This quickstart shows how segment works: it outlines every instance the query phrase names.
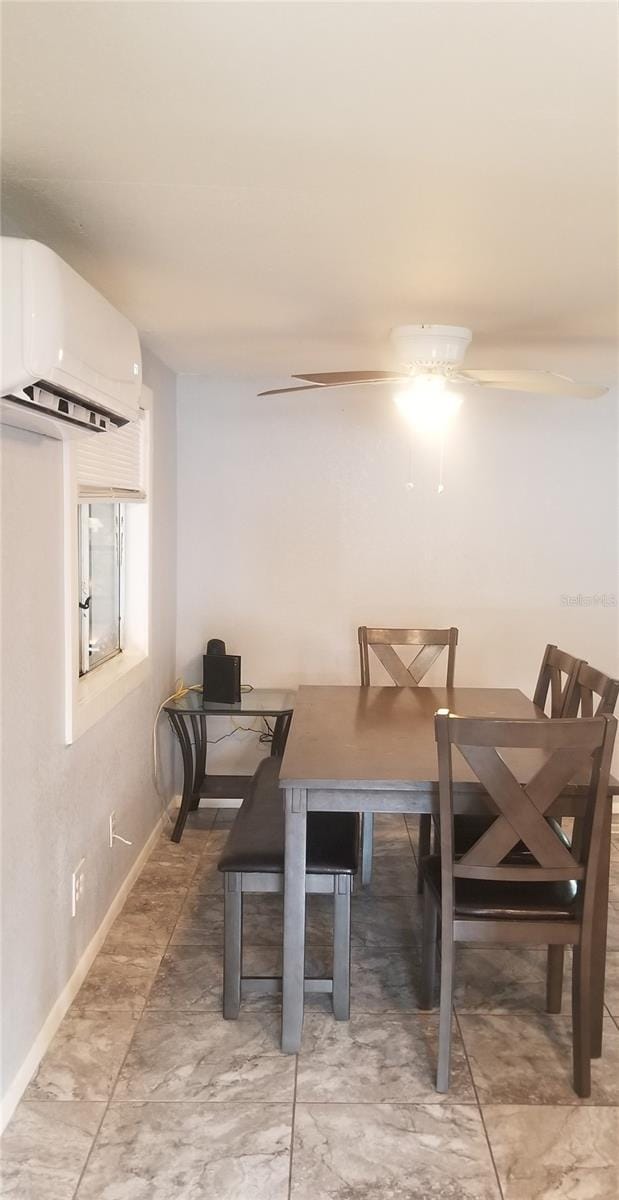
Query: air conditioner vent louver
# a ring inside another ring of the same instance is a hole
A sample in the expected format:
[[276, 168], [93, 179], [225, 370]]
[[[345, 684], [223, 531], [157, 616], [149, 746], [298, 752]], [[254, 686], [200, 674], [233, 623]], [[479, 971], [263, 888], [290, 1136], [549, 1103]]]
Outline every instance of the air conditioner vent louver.
[[118, 418], [114, 420], [108, 415], [68, 397], [56, 394], [36, 385], [26, 386], [20, 393], [12, 393], [4, 398], [17, 404], [84, 428], [98, 432], [105, 432], [119, 427], [127, 422]]

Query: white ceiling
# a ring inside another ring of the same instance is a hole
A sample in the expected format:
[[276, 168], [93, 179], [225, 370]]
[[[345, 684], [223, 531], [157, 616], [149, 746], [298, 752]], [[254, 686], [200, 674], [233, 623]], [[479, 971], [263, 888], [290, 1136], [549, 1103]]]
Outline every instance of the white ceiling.
[[285, 376], [292, 371], [377, 367], [388, 363], [388, 330], [397, 323], [436, 321], [470, 325], [477, 334], [467, 365], [565, 366], [581, 348], [598, 363], [597, 377], [613, 372], [616, 324], [617, 210], [615, 3], [43, 3], [3, 4], [3, 139], [5, 228], [47, 241], [135, 321], [150, 347], [177, 371]]

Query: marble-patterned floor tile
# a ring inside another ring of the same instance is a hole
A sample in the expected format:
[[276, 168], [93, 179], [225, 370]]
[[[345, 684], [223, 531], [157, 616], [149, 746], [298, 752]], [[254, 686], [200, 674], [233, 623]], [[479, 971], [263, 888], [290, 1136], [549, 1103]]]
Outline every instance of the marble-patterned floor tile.
[[408, 828], [405, 815], [396, 813], [382, 813], [378, 812], [374, 814], [374, 835], [373, 837], [374, 847], [378, 847], [382, 843], [388, 843], [398, 839], [408, 839]]
[[233, 807], [222, 807], [217, 810], [213, 824], [213, 829], [229, 829], [235, 822], [240, 806], [240, 804]]
[[105, 1110], [105, 1102], [68, 1102], [24, 1101], [18, 1107], [0, 1142], [0, 1161], [1, 1195], [10, 1200], [71, 1200]]
[[229, 827], [218, 827], [212, 829], [208, 835], [202, 849], [202, 853], [209, 856], [217, 855], [221, 855], [226, 845], [229, 834]]
[[223, 895], [201, 895], [192, 890], [187, 896], [171, 937], [171, 945], [191, 945], [208, 944], [223, 948], [224, 920], [224, 904]]
[[448, 1106], [401, 1104], [296, 1104], [290, 1200], [431, 1200], [501, 1200], [479, 1112], [475, 1106], [457, 1105]]
[[[171, 945], [163, 958], [148, 1000], [148, 1009], [180, 1011], [194, 1009], [222, 1013], [223, 956], [220, 948], [201, 945]], [[250, 976], [281, 976], [282, 964], [281, 948], [276, 947], [243, 945], [243, 972]], [[311, 977], [323, 977], [331, 974], [331, 948], [313, 947], [306, 952], [306, 974]], [[282, 998], [278, 995], [249, 994], [242, 999], [242, 1011], [280, 1009]], [[330, 1007], [330, 997], [310, 994], [305, 1001], [311, 1007]]]
[[295, 1057], [280, 1052], [280, 1021], [278, 1013], [241, 1013], [239, 1019], [226, 1021], [220, 1014], [199, 1011], [170, 1013], [147, 1009], [141, 1019], [115, 1089], [114, 1099], [228, 1101], [237, 1100], [287, 1102], [292, 1100], [295, 1074]]
[[205, 832], [211, 830], [216, 820], [218, 810], [213, 807], [208, 807], [201, 805], [196, 809], [191, 811], [188, 815], [183, 835], [184, 838], [186, 832], [199, 831]]
[[171, 841], [171, 827], [170, 830], [162, 832], [153, 849], [148, 861], [175, 864], [199, 857], [208, 839], [209, 834], [208, 830], [203, 837], [189, 837], [177, 843]]
[[130, 894], [123, 909], [111, 927], [103, 946], [104, 952], [127, 951], [129, 947], [138, 950], [152, 951], [165, 948], [174, 929], [186, 895], [185, 890], [154, 895], [150, 892]]
[[134, 955], [118, 953], [114, 954], [101, 952], [95, 960], [72, 1006], [72, 1012], [92, 1013], [99, 1011], [128, 1012], [136, 1017], [141, 1014], [161, 962], [161, 953]]
[[610, 903], [608, 910], [607, 947], [608, 951], [619, 951], [619, 904]]
[[607, 955], [606, 965], [605, 986], [605, 1001], [608, 1009], [613, 1017], [619, 1018], [619, 952], [615, 951], [609, 951]]
[[421, 927], [422, 915], [421, 898], [415, 894], [399, 897], [382, 897], [364, 893], [352, 898], [352, 944], [362, 945], [382, 950], [390, 946], [414, 945], [419, 946], [421, 942]]
[[420, 962], [418, 954], [409, 947], [394, 947], [385, 951], [355, 945], [352, 952], [351, 971], [351, 1008], [353, 1013], [378, 1013], [409, 1012], [419, 1010], [420, 982]]
[[[544, 1011], [546, 1000], [546, 950], [511, 946], [492, 945], [483, 947], [457, 946], [456, 960], [454, 1001], [457, 1012], [496, 1012], [522, 1010], [527, 1012]], [[571, 960], [567, 954], [564, 975], [564, 1005], [568, 1000], [571, 975]], [[438, 985], [435, 999], [438, 1004]]]
[[609, 882], [609, 901], [616, 904], [619, 903], [619, 855], [617, 858], [613, 857], [611, 858]]
[[217, 866], [220, 856], [218, 852], [210, 852], [203, 855], [200, 860], [199, 865], [191, 885], [191, 892], [208, 895], [219, 895], [223, 890], [223, 876]]
[[147, 1103], [129, 1104], [112, 1102], [107, 1113], [77, 1194], [77, 1200], [254, 1200], [287, 1200], [288, 1192], [292, 1111], [291, 1104], [231, 1104]]
[[537, 1013], [483, 1014], [460, 1014], [458, 1020], [480, 1102], [484, 1104], [619, 1105], [619, 1031], [610, 1017], [605, 1020], [603, 1056], [592, 1062], [592, 1094], [588, 1100], [581, 1100], [573, 1090], [571, 1028], [569, 1017]]
[[148, 1009], [167, 1010], [188, 1010], [193, 1008], [206, 1011], [221, 1012], [222, 998], [223, 956], [221, 948], [202, 945], [170, 945], [163, 957], [147, 1002]]
[[143, 868], [131, 891], [130, 895], [145, 895], [150, 892], [155, 895], [182, 890], [190, 886], [197, 870], [200, 859], [197, 855], [171, 861], [162, 862], [149, 859]]
[[[415, 859], [411, 849], [395, 850], [391, 848], [381, 854], [375, 854], [373, 858], [371, 884], [366, 894], [376, 897], [408, 895], [415, 895], [417, 884], [417, 868]], [[357, 894], [361, 891], [358, 887]]]
[[136, 1026], [136, 1021], [127, 1013], [117, 1014], [113, 1012], [84, 1016], [70, 1012], [62, 1022], [25, 1093], [27, 1100], [82, 1100], [86, 1101], [105, 1100], [109, 1097]]
[[[438, 1020], [433, 1014], [353, 1014], [349, 1021], [339, 1022], [323, 1014], [308, 1013], [305, 1018], [301, 1053], [298, 1061], [297, 1100], [309, 1103], [442, 1103], [447, 1098], [435, 1090]], [[452, 1084], [447, 1102], [474, 1102], [474, 1093], [459, 1033], [454, 1029]]]
[[482, 1112], [505, 1200], [615, 1200], [619, 1193], [619, 1107], [573, 1107], [485, 1105]]

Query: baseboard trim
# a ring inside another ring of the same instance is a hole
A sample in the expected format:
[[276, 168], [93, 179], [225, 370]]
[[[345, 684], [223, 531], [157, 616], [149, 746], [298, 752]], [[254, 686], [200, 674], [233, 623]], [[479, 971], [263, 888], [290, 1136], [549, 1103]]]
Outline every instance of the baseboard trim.
[[26, 1088], [51, 1042], [61, 1022], [77, 994], [114, 921], [122, 908], [126, 898], [160, 834], [165, 818], [162, 814], [116, 894], [101, 923], [82, 955], [69, 979], [52, 1007], [31, 1048], [4, 1095], [0, 1107], [0, 1133], [5, 1128], [12, 1116]]

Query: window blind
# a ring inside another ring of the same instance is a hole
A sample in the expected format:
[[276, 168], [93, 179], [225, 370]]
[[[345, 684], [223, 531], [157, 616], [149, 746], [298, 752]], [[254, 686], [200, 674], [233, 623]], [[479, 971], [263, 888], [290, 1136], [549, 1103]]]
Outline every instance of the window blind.
[[87, 436], [74, 441], [79, 502], [95, 502], [103, 500], [137, 501], [146, 499], [146, 424], [145, 413], [141, 411], [139, 419], [113, 431]]

